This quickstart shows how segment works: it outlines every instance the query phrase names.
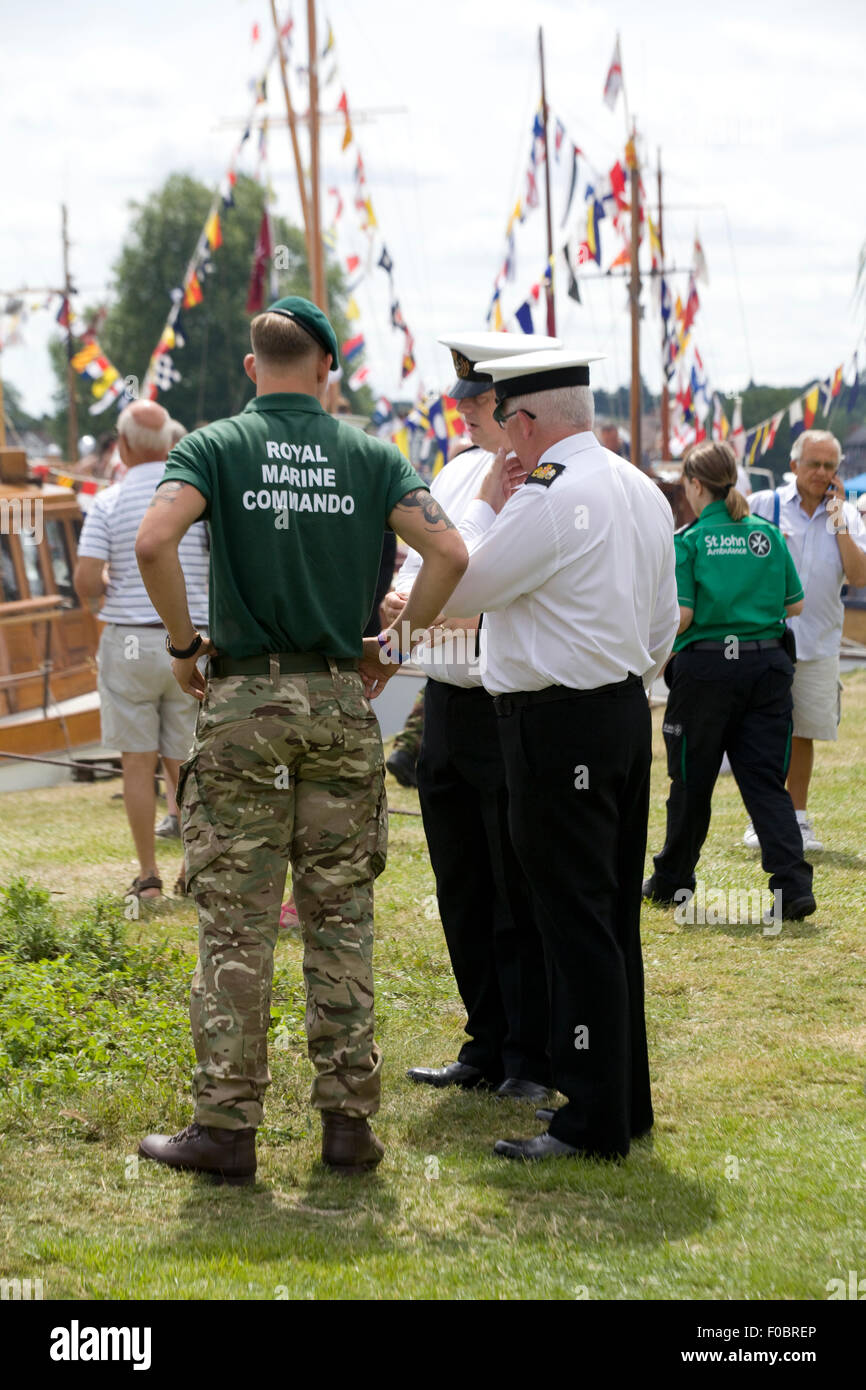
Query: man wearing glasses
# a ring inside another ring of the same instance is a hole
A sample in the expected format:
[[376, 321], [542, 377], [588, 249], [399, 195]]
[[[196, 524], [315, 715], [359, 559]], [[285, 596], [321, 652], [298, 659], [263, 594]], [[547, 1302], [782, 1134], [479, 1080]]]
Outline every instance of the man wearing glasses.
[[[674, 572], [673, 517], [665, 497], [640, 470], [601, 447], [592, 432], [593, 407], [588, 364], [595, 357], [562, 349], [479, 363], [493, 376], [498, 404], [494, 413], [507, 441], [458, 525], [470, 553], [469, 567], [445, 606], [445, 616], [484, 612], [488, 637], [483, 683], [493, 696], [506, 772], [511, 839], [530, 886], [548, 968], [553, 1081], [568, 1103], [556, 1111], [538, 1110], [550, 1130], [529, 1139], [497, 1141], [494, 1152], [505, 1158], [530, 1160], [582, 1156], [608, 1158], [627, 1155], [632, 1140], [651, 1129], [653, 1118], [645, 1024], [639, 923], [650, 785], [651, 727], [646, 690], [669, 654], [679, 621]], [[515, 493], [509, 449], [529, 476]]]
[[[780, 525], [806, 593], [802, 614], [789, 621], [796, 638], [797, 654], [793, 687], [793, 734], [787, 784], [800, 825], [804, 852], [824, 849], [807, 814], [807, 798], [813, 766], [815, 740], [836, 741], [840, 712], [839, 654], [844, 612], [840, 594], [843, 584], [859, 587], [866, 584], [866, 529], [855, 505], [845, 502], [844, 484], [838, 475], [842, 447], [830, 431], [808, 430], [797, 436], [790, 453], [794, 479], [779, 489], [757, 492], [748, 499], [753, 513]], [[760, 845], [751, 822], [744, 833], [744, 843], [753, 849]]]

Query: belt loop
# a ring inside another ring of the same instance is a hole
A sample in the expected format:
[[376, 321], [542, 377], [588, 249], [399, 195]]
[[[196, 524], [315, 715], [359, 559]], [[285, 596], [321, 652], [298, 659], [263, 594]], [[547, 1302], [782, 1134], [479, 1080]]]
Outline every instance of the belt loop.
[[334, 687], [336, 693], [338, 689], [338, 668], [335, 659], [329, 655], [325, 655], [325, 660], [329, 669]]
[[280, 664], [278, 656], [270, 654], [268, 659], [269, 661], [269, 670], [270, 678], [273, 688], [277, 689], [279, 684], [280, 670]]

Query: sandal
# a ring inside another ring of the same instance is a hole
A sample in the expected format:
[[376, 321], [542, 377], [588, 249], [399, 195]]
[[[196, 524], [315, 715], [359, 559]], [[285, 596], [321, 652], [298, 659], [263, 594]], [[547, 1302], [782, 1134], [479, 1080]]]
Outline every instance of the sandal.
[[154, 875], [146, 878], [142, 878], [136, 877], [127, 892], [126, 896], [134, 896], [140, 900], [142, 892], [147, 890], [156, 889], [161, 893], [163, 886], [162, 879]]

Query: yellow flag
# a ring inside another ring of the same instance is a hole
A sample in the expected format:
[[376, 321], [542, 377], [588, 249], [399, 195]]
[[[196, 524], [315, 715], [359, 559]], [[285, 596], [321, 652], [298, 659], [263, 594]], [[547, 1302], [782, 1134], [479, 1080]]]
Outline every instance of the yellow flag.
[[92, 393], [96, 399], [100, 399], [111, 384], [118, 379], [119, 374], [116, 368], [110, 366], [99, 380], [93, 383], [92, 388]]
[[503, 331], [504, 323], [500, 304], [498, 297], [494, 305], [494, 331]]
[[408, 430], [405, 426], [395, 432], [393, 436], [393, 442], [408, 460], [410, 457]]
[[353, 295], [348, 302], [345, 310], [346, 318], [350, 321], [354, 321], [360, 318], [360, 310]]
[[100, 355], [100, 347], [95, 343], [90, 343], [83, 348], [76, 354], [72, 358], [70, 364], [75, 371], [80, 373], [94, 358]]
[[515, 221], [520, 219], [522, 212], [522, 207], [521, 200], [518, 199], [513, 210], [508, 223], [506, 232], [506, 236], [510, 236], [513, 226]]
[[353, 137], [351, 122], [347, 116], [345, 130], [342, 145], [342, 149], [344, 150], [352, 143]]
[[817, 384], [803, 397], [804, 409], [803, 414], [804, 418], [805, 428], [810, 429], [813, 423], [817, 409], [820, 389]]

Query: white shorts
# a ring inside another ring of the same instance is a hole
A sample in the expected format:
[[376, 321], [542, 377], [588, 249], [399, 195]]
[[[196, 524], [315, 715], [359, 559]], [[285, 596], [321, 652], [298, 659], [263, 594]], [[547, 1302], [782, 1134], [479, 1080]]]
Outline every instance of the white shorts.
[[839, 678], [839, 656], [796, 661], [792, 688], [793, 704], [793, 736], [808, 739], [835, 741], [841, 714], [841, 684]]
[[171, 671], [171, 659], [165, 650], [165, 629], [116, 625], [107, 625], [101, 637], [97, 656], [102, 743], [121, 752], [155, 752], [180, 762], [188, 758], [193, 740], [199, 703], [180, 689]]

